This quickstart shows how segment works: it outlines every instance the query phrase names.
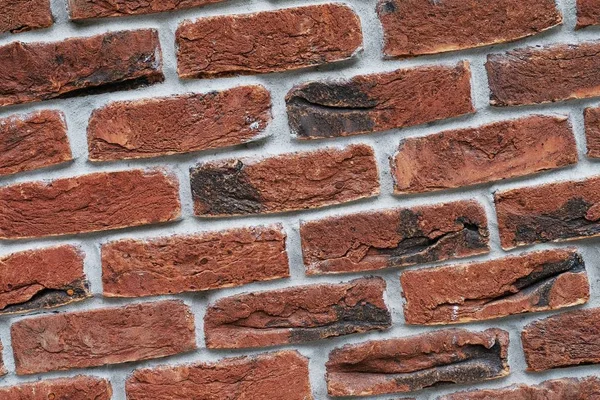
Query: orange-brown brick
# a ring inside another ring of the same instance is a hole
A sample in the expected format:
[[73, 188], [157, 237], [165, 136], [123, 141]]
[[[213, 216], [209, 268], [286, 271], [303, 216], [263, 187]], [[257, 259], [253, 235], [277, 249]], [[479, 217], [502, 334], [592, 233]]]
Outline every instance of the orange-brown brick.
[[594, 25], [600, 25], [600, 3], [596, 0], [577, 0], [577, 22], [576, 29], [579, 29]]
[[133, 15], [150, 14], [192, 8], [220, 2], [225, 0], [158, 0], [142, 1], [134, 0], [116, 1], [94, 0], [68, 0], [68, 7], [71, 20], [83, 20], [92, 18], [117, 17]]
[[1, 342], [0, 343], [0, 376], [7, 374], [7, 371], [4, 365], [2, 353], [3, 351], [3, 346]]
[[588, 157], [595, 158], [600, 158], [600, 107], [590, 107], [585, 109], [584, 113], [585, 127], [586, 138], [587, 146], [587, 153]]
[[112, 396], [112, 387], [108, 380], [79, 375], [73, 378], [67, 378], [41, 381], [14, 386], [4, 387], [0, 388], [0, 397], [4, 400], [91, 400], [111, 400]]
[[0, 33], [9, 32], [15, 33], [48, 27], [53, 24], [53, 19], [50, 6], [50, 0], [8, 0], [0, 2]]

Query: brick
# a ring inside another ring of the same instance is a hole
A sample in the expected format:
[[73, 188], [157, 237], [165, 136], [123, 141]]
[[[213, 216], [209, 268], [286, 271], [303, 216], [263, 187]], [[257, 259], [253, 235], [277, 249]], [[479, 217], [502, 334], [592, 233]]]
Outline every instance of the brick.
[[190, 170], [192, 195], [194, 200], [194, 209], [197, 216], [210, 217], [273, 213], [316, 208], [348, 202], [379, 195], [379, 184], [378, 171], [373, 149], [366, 145], [352, 145], [342, 149], [330, 148], [312, 152], [293, 153], [260, 159], [236, 159], [202, 163]]
[[83, 368], [159, 358], [190, 351], [196, 349], [194, 320], [193, 315], [187, 306], [181, 301], [163, 301], [161, 302], [134, 304], [126, 307], [103, 309], [38, 317], [21, 320], [12, 325], [11, 334], [17, 374], [22, 375], [79, 368]]
[[286, 236], [281, 225], [252, 228], [243, 228], [220, 232], [210, 232], [192, 236], [176, 236], [144, 241], [132, 239], [113, 242], [102, 246], [102, 259], [104, 296], [113, 297], [135, 297], [199, 291], [238, 286], [259, 281], [265, 281], [289, 277], [289, 268], [285, 242]]
[[14, 42], [0, 47], [0, 70], [11, 72], [0, 74], [0, 106], [24, 103], [111, 91], [131, 89], [142, 85], [155, 83], [163, 80], [160, 44], [156, 30], [147, 29], [132, 31], [110, 32], [95, 36], [70, 38], [60, 42], [44, 43], [30, 43]]
[[600, 4], [595, 0], [577, 0], [577, 20], [576, 29], [581, 29], [589, 26], [596, 25], [600, 25]]
[[362, 46], [362, 35], [359, 17], [348, 7], [341, 4], [324, 4], [303, 7], [282, 9], [251, 14], [219, 16], [199, 19], [193, 22], [187, 21], [181, 24], [176, 33], [178, 68], [179, 76], [183, 78], [205, 78], [243, 74], [255, 74], [277, 72], [316, 66], [328, 63], [350, 59]]
[[207, 348], [238, 348], [261, 347], [285, 344], [301, 343], [355, 333], [386, 329], [391, 326], [391, 316], [384, 302], [385, 281], [380, 278], [364, 278], [341, 284], [320, 284], [232, 296], [221, 299], [209, 307], [206, 313], [204, 325]]
[[471, 100], [470, 69], [468, 62], [460, 62], [455, 67], [433, 66], [398, 70], [393, 72], [358, 76], [346, 81], [315, 81], [293, 87], [286, 98], [289, 126], [298, 139], [314, 139], [355, 135], [411, 126], [472, 113], [474, 109]]
[[44, 110], [26, 115], [14, 115], [0, 120], [0, 175], [9, 175], [24, 171], [28, 171], [60, 164], [72, 160], [72, 156], [67, 135], [67, 128], [64, 116], [60, 111]]
[[103, 0], [68, 0], [68, 4], [70, 19], [76, 21], [94, 18], [115, 17], [149, 14], [187, 9], [198, 7], [223, 1], [224, 0], [151, 0], [147, 1], [129, 0], [111, 0], [107, 1]]
[[50, 6], [50, 0], [11, 0], [0, 3], [0, 33], [10, 32], [17, 33], [37, 29], [49, 27], [54, 24]]
[[0, 376], [6, 375], [8, 371], [6, 369], [3, 362], [3, 355], [2, 357], [3, 350], [3, 346], [1, 341], [0, 344]]
[[562, 23], [562, 17], [556, 7], [554, 0], [499, 0], [488, 4], [477, 0], [445, 0], [441, 2], [426, 0], [380, 0], [378, 4], [378, 14], [384, 30], [384, 53], [386, 57], [409, 57], [426, 54], [435, 54], [513, 41], [537, 34]]
[[131, 170], [117, 172], [97, 173], [47, 182], [28, 182], [0, 188], [0, 239], [14, 239], [94, 232], [171, 221], [179, 217], [180, 211], [178, 184], [176, 178], [158, 170]]
[[102, 379], [79, 375], [77, 377], [40, 381], [14, 386], [0, 388], [0, 397], [4, 400], [85, 400], [91, 399], [98, 400], [110, 400], [112, 395], [112, 388], [110, 383], [106, 379]]
[[308, 359], [294, 351], [282, 351], [253, 356], [225, 359], [219, 362], [152, 369], [137, 370], [126, 382], [127, 400], [171, 400], [174, 396], [183, 399], [202, 398], [202, 400], [261, 399], [278, 400], [313, 400], [308, 373]]
[[543, 252], [531, 253], [523, 256], [503, 258], [479, 263], [474, 263], [458, 266], [448, 266], [404, 272], [401, 277], [403, 295], [406, 299], [404, 314], [407, 323], [430, 325], [459, 323], [497, 318], [520, 313], [553, 310], [588, 302], [590, 296], [588, 280], [583, 259], [575, 250], [552, 250]]
[[600, 235], [600, 213], [598, 212], [600, 204], [600, 177], [592, 177], [581, 181], [568, 181], [518, 189], [496, 193], [495, 200], [502, 247], [508, 249], [520, 246], [543, 242], [572, 240]]
[[590, 107], [585, 109], [584, 113], [585, 127], [586, 138], [587, 146], [587, 156], [593, 158], [600, 158], [600, 108]]
[[498, 122], [471, 129], [452, 130], [424, 137], [406, 139], [401, 143], [392, 163], [392, 173], [395, 178], [395, 194], [420, 193], [455, 188], [505, 179], [525, 176], [577, 163], [578, 158], [576, 144], [570, 124], [567, 117], [531, 116], [522, 119]]
[[535, 104], [587, 98], [600, 96], [600, 70], [596, 67], [600, 62], [600, 43], [591, 42], [578, 44], [563, 44], [548, 46], [540, 48], [531, 47], [514, 50], [503, 54], [488, 55], [486, 66], [491, 94], [490, 103], [495, 106], [510, 106]]
[[473, 200], [438, 205], [374, 211], [329, 218], [301, 223], [300, 232], [302, 243], [303, 257], [307, 274], [311, 275], [366, 271], [395, 267], [403, 267], [417, 264], [471, 256], [489, 252], [487, 220], [484, 209]]
[[88, 128], [89, 159], [93, 161], [101, 161], [151, 157], [227, 147], [242, 144], [262, 138], [262, 133], [271, 119], [270, 107], [271, 107], [270, 93], [263, 86], [243, 86], [220, 92], [212, 92], [205, 94], [192, 94], [136, 101], [115, 102], [93, 112]]
[[415, 336], [379, 341], [371, 341], [353, 345], [347, 345], [333, 350], [326, 365], [328, 394], [332, 396], [363, 396], [413, 391], [449, 383], [465, 384], [500, 378], [509, 374], [509, 369], [507, 357], [509, 338], [508, 332], [497, 329], [489, 329], [482, 332], [474, 332], [458, 329], [450, 329]]
[[0, 258], [0, 315], [33, 311], [43, 309], [52, 308], [80, 301], [90, 297], [89, 285], [84, 274], [84, 255], [78, 248], [68, 245], [53, 247], [13, 253]]

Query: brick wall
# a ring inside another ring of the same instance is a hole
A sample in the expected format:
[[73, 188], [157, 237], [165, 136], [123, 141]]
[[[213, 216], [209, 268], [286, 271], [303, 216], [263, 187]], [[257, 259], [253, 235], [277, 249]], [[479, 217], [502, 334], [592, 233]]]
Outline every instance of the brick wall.
[[429, 399], [595, 399], [600, 391], [596, 362], [600, 364], [600, 254], [594, 237], [600, 235], [600, 107], [600, 6], [588, 0], [346, 0], [342, 1], [192, 0], [178, 1], [18, 0], [0, 3], [0, 398], [11, 400], [272, 399], [301, 400], [351, 396]]

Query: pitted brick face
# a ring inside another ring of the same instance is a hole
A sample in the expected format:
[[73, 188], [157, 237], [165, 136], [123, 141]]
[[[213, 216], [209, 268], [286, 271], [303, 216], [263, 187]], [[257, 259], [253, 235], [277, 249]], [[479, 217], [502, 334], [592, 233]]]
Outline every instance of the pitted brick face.
[[68, 7], [71, 20], [83, 20], [96, 18], [129, 16], [134, 15], [149, 14], [193, 8], [220, 2], [226, 0], [120, 0], [68, 0]]
[[113, 391], [109, 380], [96, 378], [89, 376], [79, 375], [73, 378], [68, 378], [48, 380], [38, 382], [0, 388], [0, 395], [3, 400], [87, 400], [93, 399], [96, 400], [111, 400]]
[[581, 29], [589, 26], [600, 25], [600, 4], [595, 0], [577, 0], [577, 23], [576, 28]]
[[49, 27], [53, 25], [53, 18], [50, 5], [50, 0], [10, 0], [0, 3], [0, 33], [10, 32], [16, 33]]

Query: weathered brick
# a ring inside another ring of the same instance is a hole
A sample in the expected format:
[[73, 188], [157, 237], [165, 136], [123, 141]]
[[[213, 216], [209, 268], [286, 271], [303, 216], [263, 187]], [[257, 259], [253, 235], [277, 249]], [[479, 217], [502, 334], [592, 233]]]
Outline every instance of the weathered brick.
[[192, 94], [135, 101], [116, 102], [93, 112], [88, 128], [89, 159], [93, 161], [100, 161], [152, 157], [173, 154], [178, 154], [237, 145], [259, 139], [271, 118], [270, 108], [271, 104], [269, 92], [263, 86], [243, 86], [220, 92], [212, 92], [205, 94]]
[[0, 239], [13, 239], [82, 233], [122, 228], [169, 221], [176, 219], [180, 214], [178, 183], [175, 178], [159, 170], [131, 170], [117, 172], [97, 173], [70, 178], [59, 179], [49, 182], [28, 182], [0, 188]]
[[500, 389], [495, 389], [460, 392], [444, 396], [438, 398], [438, 400], [545, 400], [589, 400], [596, 399], [600, 393], [600, 380], [596, 377], [589, 376], [581, 379], [571, 378], [567, 378], [545, 381], [538, 385], [531, 386], [522, 384]]
[[211, 162], [200, 164], [190, 170], [195, 212], [198, 216], [209, 217], [272, 213], [315, 208], [344, 203], [379, 195], [379, 182], [377, 165], [372, 148], [366, 145], [352, 145], [342, 149], [330, 148], [312, 152], [285, 154], [265, 159], [236, 159]]
[[600, 363], [600, 355], [597, 350], [600, 346], [600, 308], [582, 310], [562, 313], [548, 318], [532, 322], [523, 329], [521, 336], [522, 345], [529, 371], [542, 371], [554, 368], [580, 365], [585, 364], [595, 364]]
[[384, 54], [388, 57], [408, 57], [426, 54], [434, 54], [507, 42], [531, 36], [561, 24], [562, 18], [553, 0], [499, 0], [492, 2], [482, 2], [478, 0], [445, 0], [440, 2], [428, 0], [380, 0], [378, 4], [378, 14], [384, 29]]
[[542, 242], [571, 240], [581, 238], [600, 236], [600, 177], [593, 177], [582, 181], [569, 181], [524, 188], [496, 193], [495, 198], [502, 248], [509, 249], [519, 246]]
[[53, 18], [50, 6], [50, 0], [12, 0], [8, 1], [4, 1], [0, 3], [0, 33], [8, 32], [17, 33], [37, 29], [49, 27], [53, 24]]
[[207, 309], [204, 325], [207, 348], [238, 348], [261, 347], [292, 343], [300, 343], [355, 333], [386, 329], [391, 326], [391, 317], [383, 299], [386, 284], [382, 278], [364, 278], [341, 284], [323, 284], [288, 288], [280, 290], [238, 295], [221, 299]]
[[406, 299], [404, 314], [407, 323], [429, 325], [458, 323], [497, 318], [519, 313], [552, 310], [585, 303], [589, 300], [589, 285], [583, 259], [575, 250], [554, 250], [542, 252], [532, 253], [523, 256], [503, 258], [485, 262], [468, 264], [460, 266], [448, 266], [404, 272], [401, 277], [403, 295]]
[[172, 400], [174, 396], [181, 399], [196, 398], [200, 395], [203, 400], [257, 399], [282, 400], [313, 400], [308, 373], [308, 359], [294, 351], [282, 351], [274, 353], [267, 353], [254, 356], [226, 359], [219, 362], [152, 369], [136, 370], [126, 383], [127, 400]]
[[225, 0], [151, 0], [147, 1], [133, 0], [68, 0], [68, 7], [71, 20], [83, 20], [92, 18], [119, 17], [132, 15], [149, 14], [193, 8], [220, 2]]
[[181, 301], [162, 301], [164, 302], [144, 303], [118, 308], [103, 309], [38, 317], [21, 320], [12, 325], [11, 334], [17, 374], [21, 375], [78, 368], [82, 368], [159, 358], [190, 351], [196, 349], [194, 320], [193, 315], [187, 306]]
[[287, 94], [286, 101], [290, 128], [298, 139], [314, 139], [354, 135], [405, 127], [462, 115], [475, 112], [471, 101], [470, 68], [468, 62], [461, 62], [454, 67], [434, 66], [399, 70], [387, 73], [357, 76], [347, 81], [318, 81], [306, 83], [295, 87]]
[[378, 341], [371, 341], [354, 345], [347, 345], [332, 351], [326, 364], [328, 392], [330, 396], [360, 396], [413, 391], [449, 383], [471, 383], [500, 378], [507, 375], [509, 371], [507, 356], [509, 339], [508, 332], [497, 329], [489, 329], [482, 332], [474, 332], [457, 329], [450, 329], [409, 337]]
[[600, 25], [600, 3], [597, 2], [597, 0], [577, 0], [577, 20], [576, 29], [581, 29], [593, 25]]
[[392, 172], [394, 177], [396, 194], [429, 192], [524, 176], [573, 164], [578, 161], [576, 143], [567, 117], [531, 116], [522, 119], [493, 123], [476, 128], [454, 130], [424, 137], [407, 139], [402, 142], [392, 162]]
[[593, 158], [600, 158], [600, 108], [590, 107], [585, 109], [584, 113], [585, 127], [586, 138], [587, 146], [587, 156]]
[[192, 236], [176, 236], [145, 241], [132, 239], [113, 242], [102, 246], [103, 289], [106, 297], [136, 297], [205, 290], [237, 286], [257, 281], [264, 281], [289, 277], [289, 268], [285, 242], [286, 236], [281, 225], [263, 227], [235, 229], [221, 232], [210, 232]]
[[92, 399], [97, 400], [110, 400], [112, 396], [112, 388], [110, 383], [106, 379], [102, 379], [79, 375], [77, 377], [40, 381], [14, 386], [4, 387], [0, 388], [0, 397], [4, 400], [88, 400]]
[[58, 111], [44, 110], [27, 115], [16, 115], [0, 120], [0, 175], [7, 175], [46, 167], [63, 163], [72, 160], [71, 152], [67, 135], [67, 128], [63, 113]]
[[162, 81], [163, 77], [160, 45], [157, 31], [149, 29], [132, 31], [110, 32], [95, 36], [70, 38], [60, 42], [44, 43], [30, 43], [14, 42], [0, 47], [0, 70], [4, 71], [0, 76], [0, 106], [38, 101], [60, 97], [66, 97], [133, 88]]
[[11, 254], [0, 258], [0, 315], [24, 312], [56, 307], [83, 300], [91, 296], [84, 272], [83, 255], [75, 246], [64, 245], [55, 247], [20, 252]]
[[176, 33], [178, 68], [179, 76], [183, 78], [203, 78], [241, 74], [254, 74], [276, 72], [315, 66], [351, 58], [362, 47], [362, 35], [359, 17], [348, 7], [342, 4], [324, 4], [294, 8], [282, 9], [252, 14], [219, 16], [183, 22]]
[[3, 360], [3, 355], [2, 357], [3, 350], [3, 346], [1, 341], [0, 344], [0, 376], [7, 374], [7, 371], [4, 365]]
[[489, 55], [487, 61], [486, 66], [491, 94], [490, 103], [496, 106], [508, 106], [544, 103], [600, 96], [600, 71], [597, 67], [600, 62], [600, 42], [590, 42], [578, 44], [561, 44], [537, 48], [531, 47], [514, 50], [506, 53]]
[[472, 200], [438, 205], [399, 209], [384, 210], [348, 215], [301, 223], [300, 230], [304, 262], [309, 275], [342, 273], [381, 269], [391, 267], [401, 267], [423, 263], [465, 257], [489, 252], [487, 220], [484, 209]]

